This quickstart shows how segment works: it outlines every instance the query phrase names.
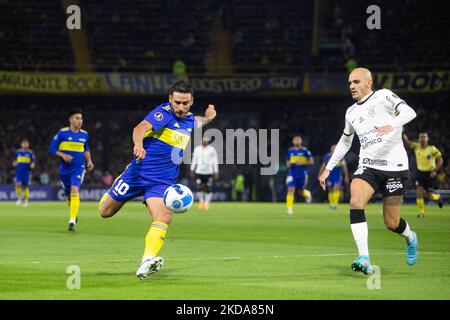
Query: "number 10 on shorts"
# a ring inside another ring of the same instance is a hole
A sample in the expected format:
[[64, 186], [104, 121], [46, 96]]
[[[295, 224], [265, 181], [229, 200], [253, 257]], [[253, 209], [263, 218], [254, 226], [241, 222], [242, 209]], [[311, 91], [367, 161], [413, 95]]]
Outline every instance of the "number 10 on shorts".
[[121, 179], [120, 179], [114, 188], [114, 192], [115, 191], [120, 195], [125, 195], [129, 189], [129, 185], [126, 183]]

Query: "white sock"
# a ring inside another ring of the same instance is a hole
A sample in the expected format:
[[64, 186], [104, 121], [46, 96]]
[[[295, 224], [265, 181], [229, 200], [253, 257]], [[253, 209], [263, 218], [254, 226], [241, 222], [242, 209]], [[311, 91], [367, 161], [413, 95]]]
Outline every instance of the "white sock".
[[152, 260], [154, 257], [150, 255], [146, 256], [145, 255], [142, 259], [142, 263], [143, 262], [147, 260]]
[[210, 202], [212, 198], [212, 193], [206, 193], [205, 200], [207, 203], [211, 203]]
[[69, 219], [69, 223], [72, 223], [76, 224], [76, 219]]
[[400, 235], [403, 236], [405, 238], [408, 243], [410, 243], [412, 242], [414, 238], [409, 226], [407, 222], [405, 220], [406, 224], [406, 227], [402, 234]]
[[368, 243], [368, 227], [367, 222], [363, 222], [361, 223], [357, 223], [351, 224], [351, 227], [354, 239], [356, 243], [358, 250], [360, 256], [364, 255], [365, 256], [369, 256]]
[[201, 192], [197, 192], [198, 197], [200, 202], [204, 202], [204, 193], [202, 190]]

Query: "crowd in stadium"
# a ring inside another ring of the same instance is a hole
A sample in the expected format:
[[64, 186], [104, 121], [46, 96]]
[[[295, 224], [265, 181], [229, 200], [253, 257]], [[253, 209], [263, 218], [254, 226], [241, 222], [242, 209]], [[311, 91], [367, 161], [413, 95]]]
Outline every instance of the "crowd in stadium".
[[[170, 72], [175, 61], [180, 60], [184, 62], [189, 73], [207, 73], [205, 62], [213, 52], [218, 50], [219, 43], [224, 43], [230, 51], [232, 68], [236, 72], [252, 72], [291, 73], [301, 70], [344, 70], [350, 58], [357, 64], [377, 70], [404, 71], [438, 68], [448, 64], [449, 48], [441, 45], [440, 34], [446, 34], [449, 25], [445, 10], [441, 10], [447, 3], [443, 0], [423, 2], [387, 0], [383, 14], [383, 33], [378, 34], [366, 28], [366, 8], [373, 3], [369, 0], [335, 1], [320, 2], [320, 8], [311, 0], [290, 0], [277, 3], [265, 0], [251, 1], [199, 1], [195, 0], [146, 1], [142, 0], [122, 1], [119, 6], [109, 1], [80, 1], [94, 68], [99, 71], [125, 71]], [[75, 60], [65, 23], [60, 1], [48, 1], [30, 2], [26, 1], [0, 2], [0, 49], [3, 53], [0, 58], [0, 70], [75, 70]], [[323, 27], [317, 41], [317, 56], [310, 53], [314, 11], [320, 10]], [[175, 5], [179, 10], [171, 10]], [[403, 17], [393, 19], [394, 15]], [[18, 23], [22, 28], [15, 28]]]

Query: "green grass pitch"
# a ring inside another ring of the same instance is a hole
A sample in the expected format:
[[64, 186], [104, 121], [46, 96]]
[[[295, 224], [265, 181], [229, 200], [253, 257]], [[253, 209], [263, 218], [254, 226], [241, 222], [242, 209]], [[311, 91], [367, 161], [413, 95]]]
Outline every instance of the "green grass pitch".
[[[368, 289], [367, 282], [369, 277], [351, 270], [350, 265], [357, 254], [349, 225], [348, 205], [344, 204], [336, 211], [330, 211], [325, 204], [296, 204], [294, 216], [286, 216], [284, 204], [252, 203], [213, 203], [209, 212], [198, 211], [195, 205], [187, 214], [175, 215], [161, 254], [166, 260], [161, 271], [144, 280], [138, 280], [135, 275], [143, 250], [145, 236], [151, 221], [144, 205], [130, 202], [113, 219], [101, 219], [97, 213], [97, 204], [82, 202], [77, 230], [74, 234], [67, 231], [68, 210], [64, 203], [49, 203], [31, 203], [28, 208], [16, 207], [15, 203], [0, 203], [0, 299], [450, 299], [450, 212], [447, 206], [441, 210], [435, 206], [427, 206], [426, 219], [416, 219], [416, 206], [404, 205], [402, 215], [418, 234], [420, 254], [418, 264], [412, 267], [406, 265], [404, 240], [384, 228], [380, 205], [371, 204], [366, 211], [369, 227], [369, 241], [372, 264], [380, 267], [380, 289]], [[67, 273], [67, 268], [72, 265], [79, 266], [81, 289], [67, 289], [66, 283], [71, 274]]]

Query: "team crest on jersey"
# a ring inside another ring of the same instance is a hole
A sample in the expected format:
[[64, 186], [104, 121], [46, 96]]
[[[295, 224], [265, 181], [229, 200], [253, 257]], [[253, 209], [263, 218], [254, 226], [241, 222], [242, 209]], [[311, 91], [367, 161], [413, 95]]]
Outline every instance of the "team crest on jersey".
[[161, 112], [157, 112], [154, 114], [154, 118], [158, 121], [162, 121], [163, 119], [163, 114]]

